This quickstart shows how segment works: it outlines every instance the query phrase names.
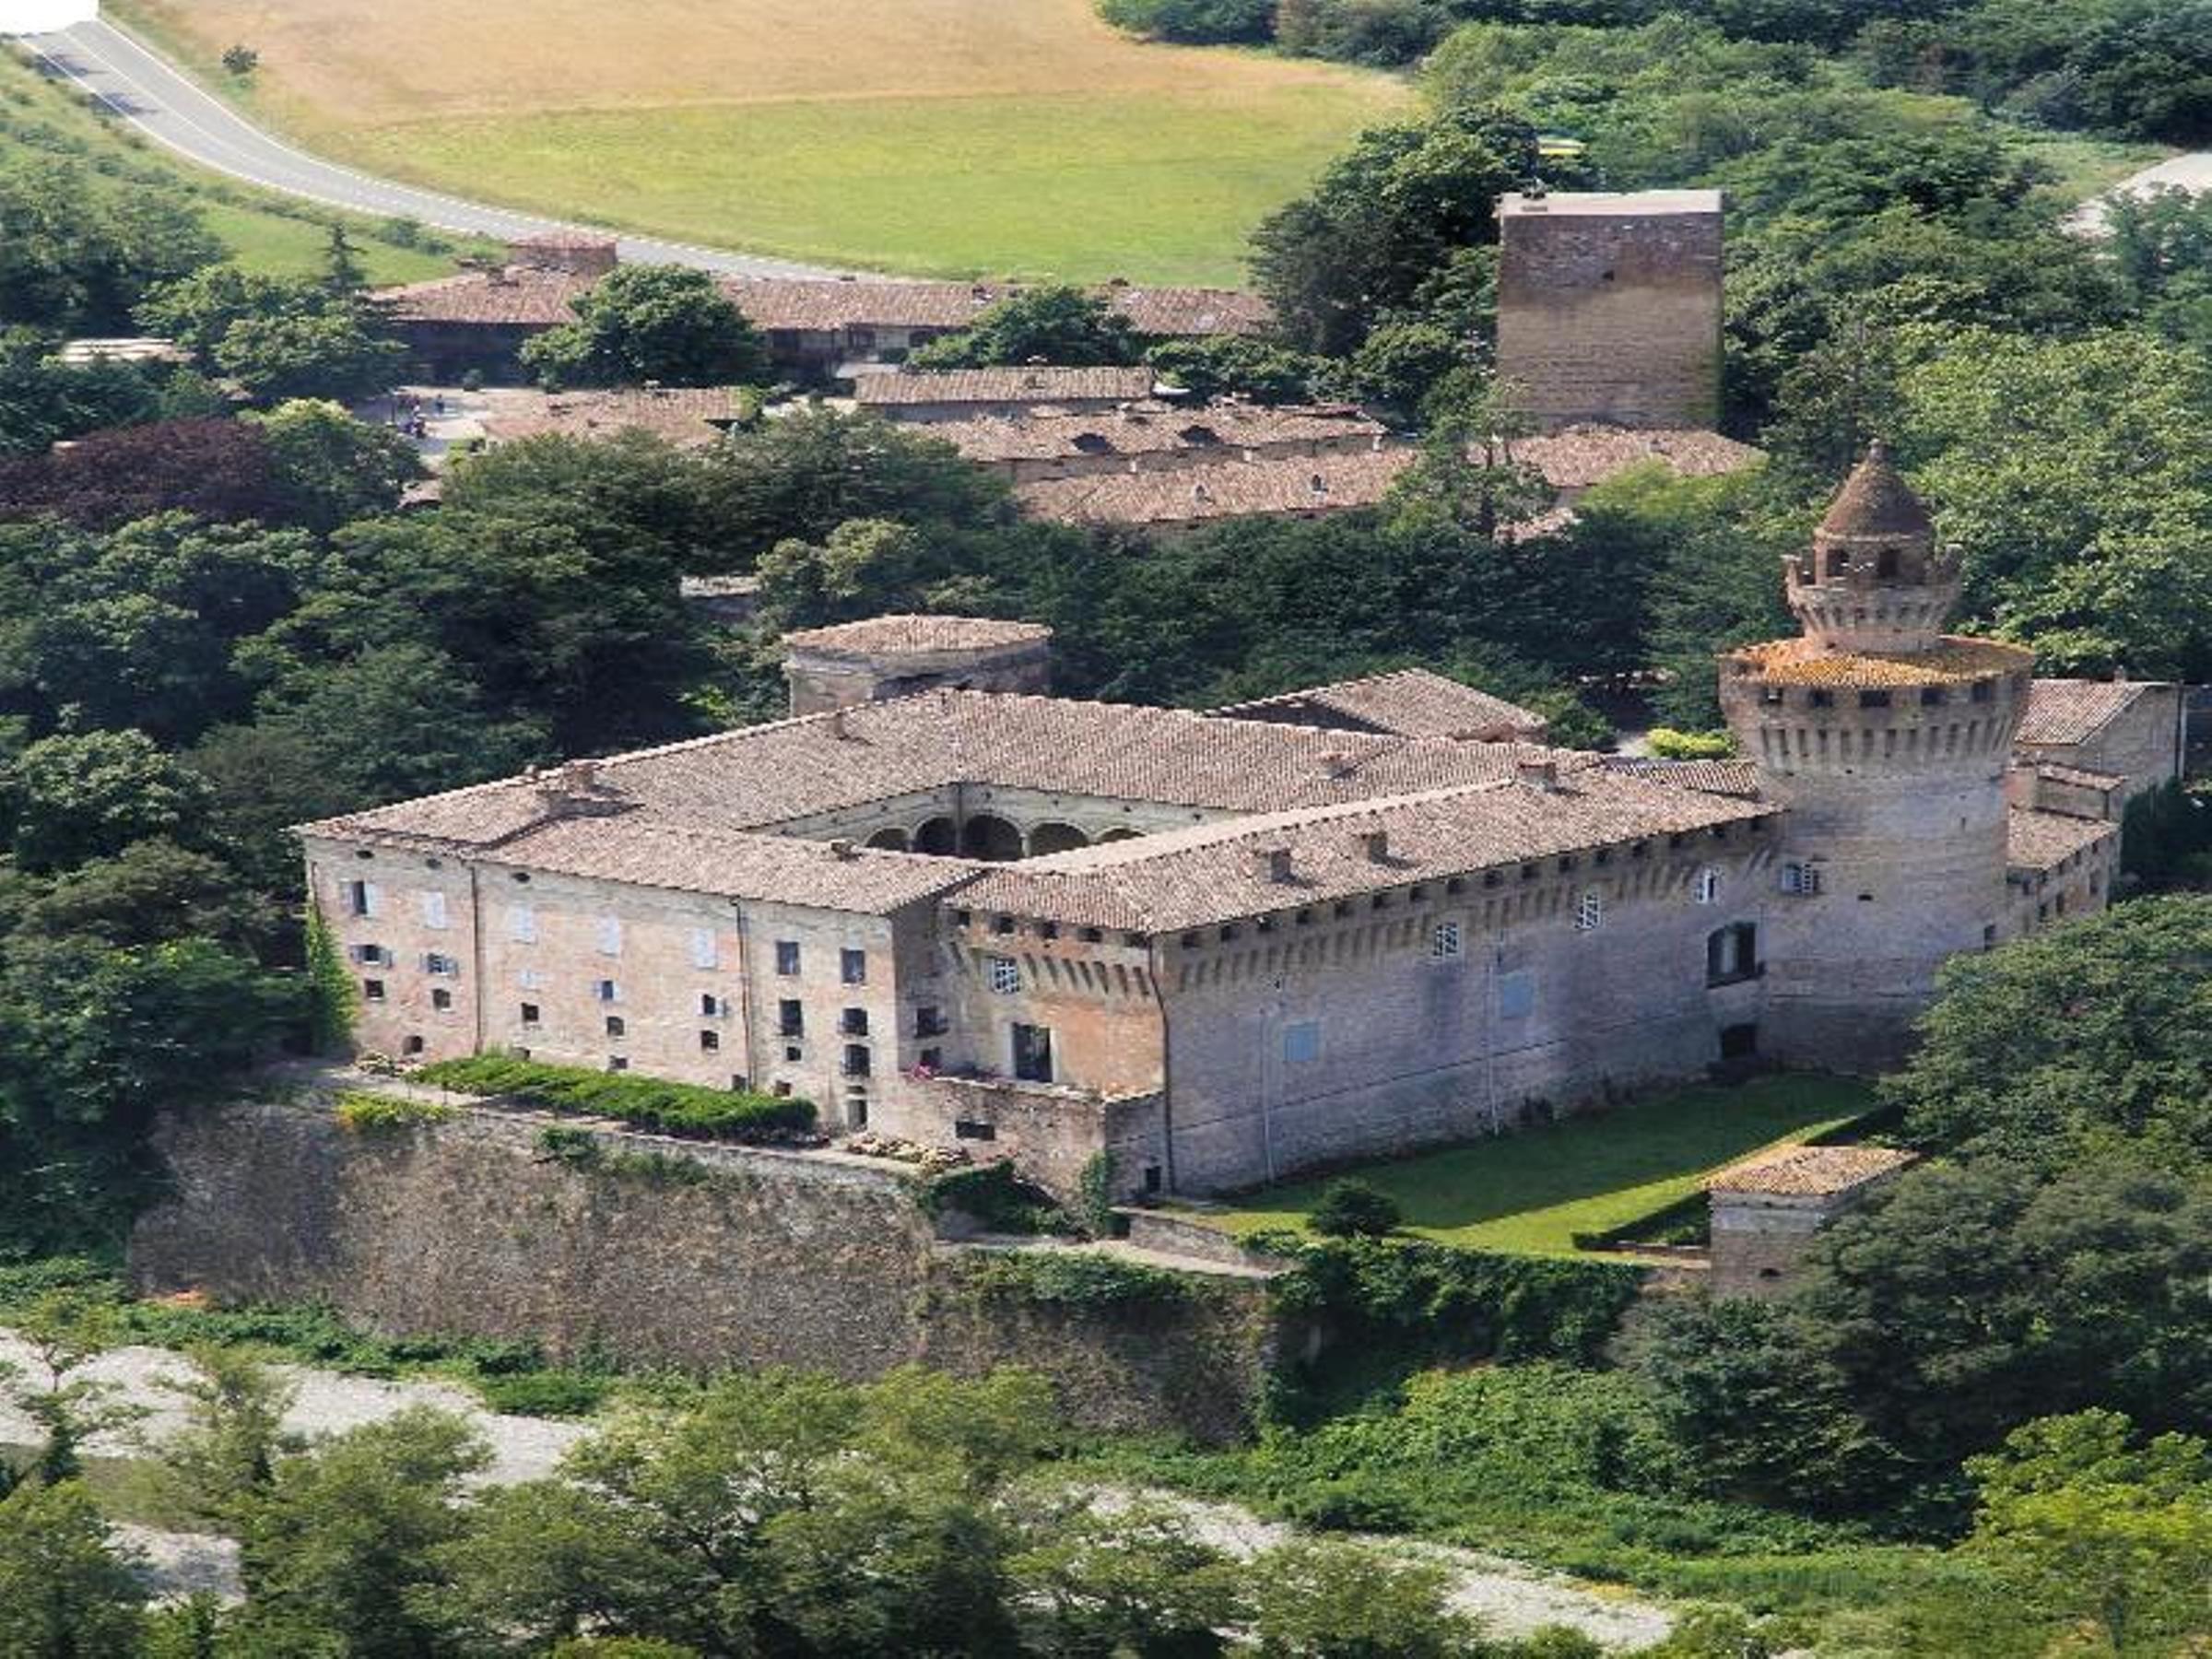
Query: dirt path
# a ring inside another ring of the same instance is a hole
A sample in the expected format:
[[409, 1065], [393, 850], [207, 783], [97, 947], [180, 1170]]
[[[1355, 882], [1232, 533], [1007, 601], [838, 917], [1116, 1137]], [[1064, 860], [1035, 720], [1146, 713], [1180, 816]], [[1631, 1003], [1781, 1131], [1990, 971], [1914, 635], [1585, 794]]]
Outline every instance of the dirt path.
[[2069, 227], [2085, 235], [2101, 235], [2105, 230], [2107, 204], [2113, 198], [2125, 195], [2144, 195], [2163, 188], [2178, 188], [2199, 194], [2212, 192], [2212, 150], [2183, 154], [2145, 169], [2123, 180], [2100, 195], [2084, 203], [2067, 221]]

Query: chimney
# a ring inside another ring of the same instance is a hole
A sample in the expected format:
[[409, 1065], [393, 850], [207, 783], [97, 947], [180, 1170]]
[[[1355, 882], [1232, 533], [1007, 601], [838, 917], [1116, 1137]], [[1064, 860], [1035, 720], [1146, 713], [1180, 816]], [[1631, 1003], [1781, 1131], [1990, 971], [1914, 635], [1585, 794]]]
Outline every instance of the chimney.
[[848, 724], [848, 716], [846, 708], [841, 707], [831, 710], [828, 723], [829, 731], [833, 739], [841, 741], [848, 739], [851, 735]]
[[1515, 781], [1523, 786], [1545, 793], [1557, 793], [1559, 787], [1559, 765], [1555, 759], [1523, 759], [1516, 761]]
[[1370, 862], [1380, 865], [1389, 863], [1391, 858], [1388, 832], [1380, 827], [1359, 832], [1358, 839], [1359, 848]]
[[620, 791], [603, 782], [599, 761], [586, 759], [569, 761], [549, 774], [538, 772], [533, 776], [544, 812], [554, 818], [607, 816], [626, 810], [629, 803]]
[[1253, 853], [1253, 870], [1260, 879], [1276, 884], [1287, 884], [1294, 879], [1291, 848], [1284, 846], [1269, 846], [1254, 849]]

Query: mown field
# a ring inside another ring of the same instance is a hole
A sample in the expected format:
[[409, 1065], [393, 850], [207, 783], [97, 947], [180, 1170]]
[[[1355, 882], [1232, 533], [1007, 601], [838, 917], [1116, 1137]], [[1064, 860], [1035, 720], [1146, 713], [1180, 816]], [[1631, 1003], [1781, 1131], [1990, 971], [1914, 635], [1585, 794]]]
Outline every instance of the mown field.
[[[1573, 1235], [1627, 1225], [1690, 1195], [1707, 1175], [1758, 1150], [1813, 1137], [1872, 1109], [1872, 1090], [1864, 1082], [1838, 1077], [1784, 1074], [1730, 1088], [1694, 1086], [1614, 1111], [1436, 1152], [1363, 1167], [1350, 1172], [1397, 1200], [1411, 1232], [1450, 1243], [1533, 1253], [1574, 1254]], [[1329, 1182], [1319, 1181], [1282, 1185], [1244, 1198], [1218, 1222], [1240, 1233], [1267, 1227], [1299, 1226]]]
[[[398, 177], [573, 218], [830, 263], [932, 274], [1235, 281], [1249, 228], [1303, 184], [1356, 131], [1406, 105], [1412, 94], [1389, 76], [1247, 53], [1165, 47], [1128, 41], [1096, 20], [1088, 0], [122, 0], [111, 13], [171, 48], [265, 119], [324, 151]], [[263, 62], [249, 88], [233, 86], [213, 62], [231, 43], [252, 45]]]

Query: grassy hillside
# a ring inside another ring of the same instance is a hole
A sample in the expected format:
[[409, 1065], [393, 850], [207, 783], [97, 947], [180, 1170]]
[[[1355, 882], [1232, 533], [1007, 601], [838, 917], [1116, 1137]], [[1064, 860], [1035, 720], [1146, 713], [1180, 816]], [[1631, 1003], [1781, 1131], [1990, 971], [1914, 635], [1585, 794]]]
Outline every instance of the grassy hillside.
[[111, 117], [96, 113], [80, 97], [48, 80], [12, 52], [0, 49], [0, 140], [10, 156], [43, 152], [74, 159], [94, 170], [116, 190], [160, 184], [192, 196], [211, 230], [230, 249], [241, 266], [274, 276], [303, 275], [320, 270], [332, 221], [346, 223], [371, 280], [380, 284], [420, 280], [453, 270], [453, 245], [436, 238], [417, 248], [396, 244], [389, 227], [378, 221], [340, 215], [247, 188], [182, 163]]
[[[1137, 43], [1108, 30], [1079, 0], [636, 0], [616, 8], [590, 0], [302, 0], [277, 12], [255, 0], [126, 0], [112, 8], [274, 124], [330, 153], [399, 177], [572, 217], [824, 261], [918, 272], [1181, 280], [1234, 280], [1250, 226], [1297, 191], [1353, 133], [1407, 104], [1411, 94], [1395, 79], [1330, 65]], [[212, 64], [233, 42], [262, 53], [252, 86], [239, 86]]]

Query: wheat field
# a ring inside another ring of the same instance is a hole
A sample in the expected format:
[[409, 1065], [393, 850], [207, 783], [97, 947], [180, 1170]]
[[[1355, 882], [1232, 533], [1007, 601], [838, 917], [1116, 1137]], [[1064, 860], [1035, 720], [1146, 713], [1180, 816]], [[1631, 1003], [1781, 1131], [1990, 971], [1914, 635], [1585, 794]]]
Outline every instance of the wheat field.
[[608, 224], [840, 264], [940, 274], [1234, 281], [1251, 224], [1300, 189], [1358, 130], [1403, 110], [1411, 95], [1393, 78], [1249, 53], [1145, 45], [1110, 31], [1080, 0], [123, 0], [110, 10], [203, 68], [234, 42], [257, 50], [262, 65], [243, 97], [256, 114], [321, 149], [409, 180]]

